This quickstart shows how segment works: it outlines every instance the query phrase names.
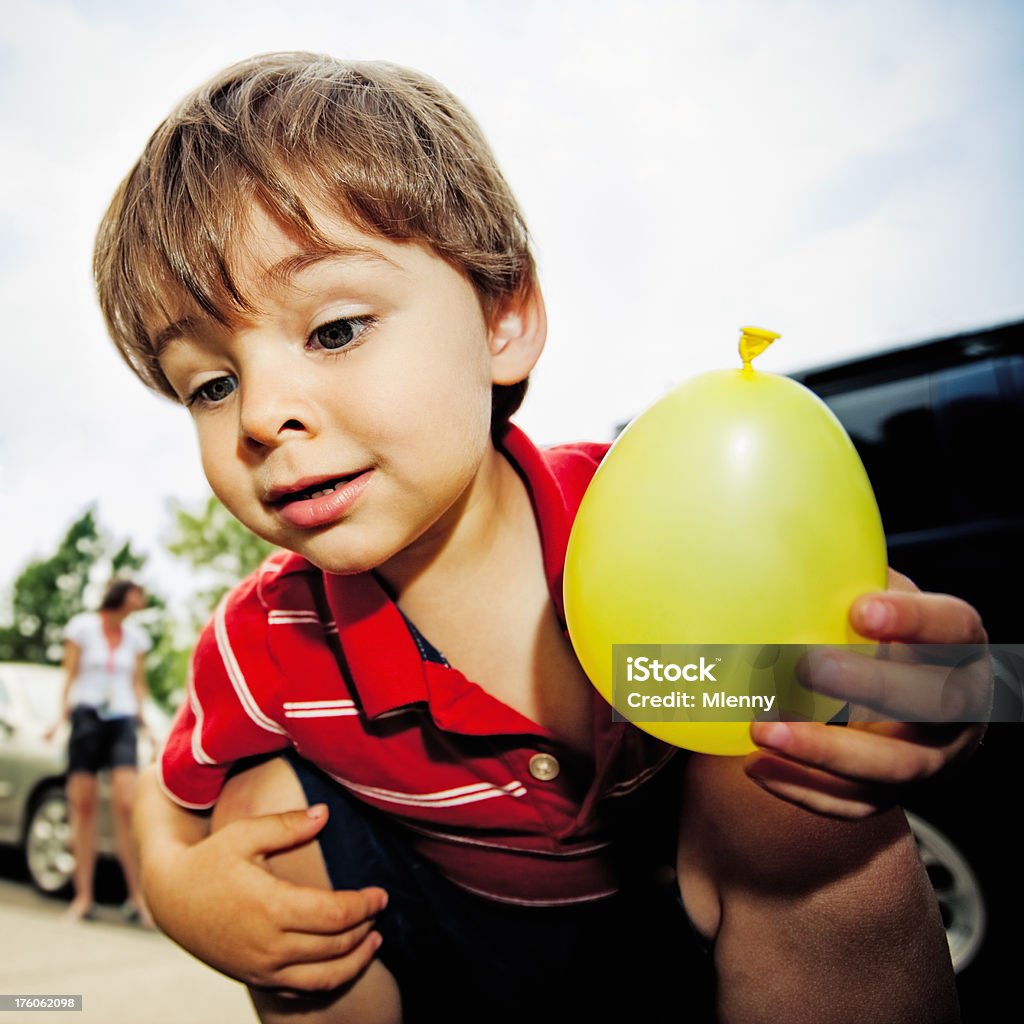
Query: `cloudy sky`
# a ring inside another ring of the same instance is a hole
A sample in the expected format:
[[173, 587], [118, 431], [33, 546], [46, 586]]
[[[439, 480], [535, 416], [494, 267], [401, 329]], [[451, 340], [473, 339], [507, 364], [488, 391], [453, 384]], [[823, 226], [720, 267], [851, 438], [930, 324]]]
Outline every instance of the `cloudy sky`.
[[466, 101], [483, 125], [526, 212], [536, 243], [551, 323], [549, 343], [519, 421], [539, 442], [608, 437], [613, 427], [690, 374], [733, 363], [738, 325], [756, 323], [783, 333], [761, 368], [785, 371], [871, 350], [1024, 317], [1024, 4], [1016, 0], [832, 2], [808, 0], [551, 0], [486, 4], [469, 0], [281, 2], [0, 0], [0, 294], [4, 315], [0, 354], [0, 592], [30, 557], [48, 554], [71, 520], [93, 501], [106, 528], [154, 553], [150, 581], [173, 592], [175, 571], [157, 552], [169, 528], [168, 498], [199, 504], [206, 495], [186, 414], [144, 390], [120, 363], [105, 335], [90, 286], [90, 257], [95, 223], [152, 129], [184, 92], [235, 59], [268, 50], [305, 49], [411, 64], [442, 80]]

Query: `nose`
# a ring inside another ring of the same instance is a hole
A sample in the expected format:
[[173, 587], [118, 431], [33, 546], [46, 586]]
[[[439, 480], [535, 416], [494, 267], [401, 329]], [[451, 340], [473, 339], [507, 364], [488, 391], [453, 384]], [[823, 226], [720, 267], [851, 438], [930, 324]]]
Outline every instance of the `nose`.
[[308, 391], [294, 375], [279, 367], [266, 366], [249, 370], [240, 382], [240, 420], [239, 425], [242, 443], [252, 450], [278, 446], [288, 440], [315, 435], [320, 429], [319, 417]]

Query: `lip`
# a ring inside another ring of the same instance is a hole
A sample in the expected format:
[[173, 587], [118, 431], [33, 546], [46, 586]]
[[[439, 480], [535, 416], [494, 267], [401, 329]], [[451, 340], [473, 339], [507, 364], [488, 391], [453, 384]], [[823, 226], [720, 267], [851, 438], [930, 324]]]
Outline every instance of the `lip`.
[[[308, 529], [329, 525], [344, 517], [350, 510], [369, 484], [373, 474], [372, 469], [366, 469], [353, 474], [342, 474], [304, 478], [284, 486], [271, 488], [267, 493], [265, 500], [274, 510], [279, 517], [292, 527]], [[343, 476], [347, 478], [330, 493], [308, 498], [289, 498], [301, 492], [315, 488], [319, 484], [329, 484]]]
[[265, 491], [264, 501], [268, 504], [276, 505], [287, 501], [290, 495], [294, 495], [300, 492], [341, 479], [357, 477], [361, 471], [344, 473], [324, 474], [305, 477], [283, 484], [272, 486]]

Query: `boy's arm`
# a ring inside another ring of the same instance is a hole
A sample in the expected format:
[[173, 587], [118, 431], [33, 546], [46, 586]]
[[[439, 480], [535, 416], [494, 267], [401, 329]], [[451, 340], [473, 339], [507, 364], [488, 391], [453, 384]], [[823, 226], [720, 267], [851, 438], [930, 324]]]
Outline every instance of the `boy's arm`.
[[897, 809], [860, 821], [830, 820], [783, 803], [750, 784], [738, 759], [693, 756], [687, 770], [679, 844], [679, 879], [687, 908], [698, 929], [714, 940], [720, 1024], [946, 1024], [959, 1020], [950, 956], [938, 909], [901, 810]]
[[[987, 635], [978, 612], [963, 600], [944, 594], [922, 593], [910, 580], [889, 569], [889, 590], [860, 597], [851, 607], [850, 622], [860, 635], [890, 645], [892, 661], [884, 663], [845, 650], [830, 660], [831, 676], [813, 670], [804, 681], [814, 689], [867, 709], [866, 717], [877, 721], [853, 721], [847, 729], [816, 723], [753, 723], [750, 736], [762, 749], [748, 758], [746, 771], [754, 781], [779, 797], [822, 814], [846, 818], [860, 818], [901, 802], [906, 787], [933, 778], [971, 755], [982, 738], [991, 707], [992, 677]], [[931, 654], [940, 655], [942, 645], [968, 645], [977, 655], [971, 664], [954, 672], [938, 656], [933, 663], [895, 660], [903, 651], [908, 659], [928, 653], [929, 645], [937, 645]]]
[[237, 980], [258, 987], [312, 991], [331, 991], [358, 976], [372, 959], [376, 947], [364, 941], [383, 902], [381, 889], [335, 892], [298, 886], [274, 877], [262, 864], [268, 855], [313, 840], [326, 821], [326, 808], [320, 807], [234, 822], [211, 834], [208, 819], [177, 806], [161, 790], [154, 767], [140, 775], [133, 824], [140, 857], [143, 892], [156, 922], [169, 936], [202, 961]]

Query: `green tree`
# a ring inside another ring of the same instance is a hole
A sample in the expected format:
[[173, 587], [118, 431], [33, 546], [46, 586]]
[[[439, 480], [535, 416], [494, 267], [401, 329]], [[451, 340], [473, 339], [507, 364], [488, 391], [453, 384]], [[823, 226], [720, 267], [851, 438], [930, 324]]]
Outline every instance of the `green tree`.
[[173, 534], [166, 547], [172, 555], [183, 560], [208, 581], [208, 586], [197, 592], [193, 611], [198, 621], [204, 621], [227, 590], [255, 569], [275, 548], [242, 526], [215, 497], [211, 496], [198, 512], [192, 512], [180, 505], [173, 505], [175, 520]]
[[[12, 607], [13, 624], [0, 629], [0, 660], [16, 660], [42, 663], [59, 661], [61, 656], [61, 633], [66, 622], [84, 609], [84, 592], [96, 564], [104, 553], [105, 545], [98, 526], [94, 508], [90, 507], [69, 528], [52, 557], [31, 561], [13, 583]], [[119, 554], [124, 563], [136, 558], [127, 543]]]
[[148, 687], [155, 701], [166, 710], [171, 710], [179, 703], [187, 682], [189, 661], [195, 632], [183, 641], [179, 635], [178, 624], [170, 618], [164, 609], [157, 629], [150, 629], [154, 644], [146, 658], [146, 675]]
[[171, 504], [174, 520], [171, 536], [166, 545], [168, 552], [188, 564], [202, 584], [194, 593], [189, 608], [191, 621], [187, 623], [168, 623], [156, 639], [147, 663], [149, 684], [155, 698], [165, 706], [173, 706], [180, 698], [187, 679], [188, 661], [200, 630], [225, 592], [256, 568], [274, 548], [241, 525], [215, 497], [211, 496], [200, 508], [191, 510], [179, 504]]
[[[112, 576], [137, 574], [146, 564], [146, 556], [134, 550], [130, 539], [117, 546], [104, 533], [98, 521], [95, 506], [90, 506], [68, 529], [52, 556], [30, 562], [14, 581], [12, 588], [12, 624], [0, 627], [0, 660], [56, 663], [61, 660], [63, 629], [70, 618], [86, 609], [89, 585], [102, 585]], [[147, 588], [148, 606], [140, 616], [140, 623], [153, 640], [153, 647], [147, 659], [147, 678], [153, 695], [166, 706], [171, 695], [183, 686], [185, 678], [184, 652], [175, 651], [173, 639], [176, 630], [162, 597]]]
[[[173, 534], [167, 550], [187, 563], [204, 584], [194, 595], [190, 605], [190, 621], [181, 624], [168, 610], [162, 597], [147, 587], [148, 606], [139, 616], [140, 625], [148, 632], [154, 644], [147, 658], [147, 681], [152, 695], [166, 708], [174, 705], [185, 687], [190, 654], [199, 630], [224, 592], [255, 568], [274, 548], [242, 527], [213, 496], [195, 512], [181, 506], [175, 507]], [[86, 609], [89, 584], [100, 584], [113, 575], [135, 575], [145, 566], [146, 556], [135, 551], [130, 540], [115, 544], [104, 534], [92, 505], [71, 525], [52, 556], [32, 561], [12, 583], [12, 624], [0, 627], [0, 660], [58, 663], [61, 659], [63, 629], [70, 618]]]

